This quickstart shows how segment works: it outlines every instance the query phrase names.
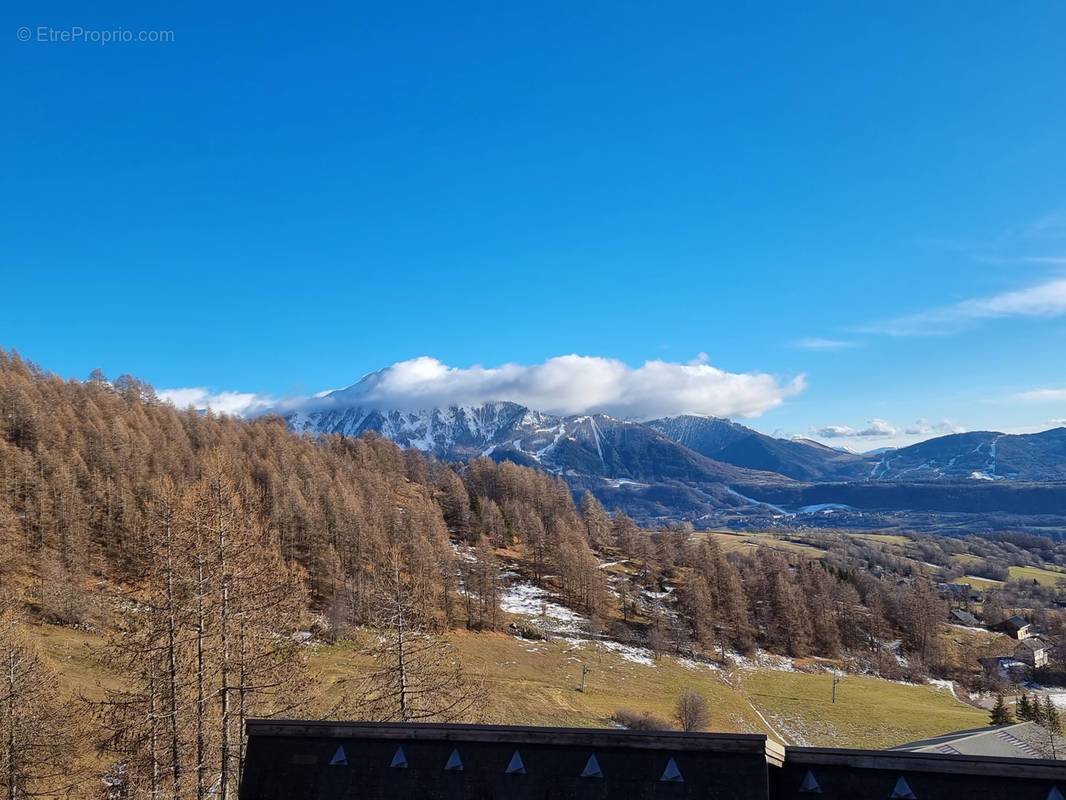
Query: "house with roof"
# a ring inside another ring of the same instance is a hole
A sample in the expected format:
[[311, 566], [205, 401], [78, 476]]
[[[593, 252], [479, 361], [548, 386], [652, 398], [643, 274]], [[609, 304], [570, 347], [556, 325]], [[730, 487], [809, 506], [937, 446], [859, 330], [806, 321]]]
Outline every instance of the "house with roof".
[[950, 613], [951, 622], [968, 627], [982, 627], [979, 619], [968, 611], [961, 609], [953, 609]]
[[1015, 648], [1013, 655], [1014, 659], [1035, 668], [1045, 667], [1049, 661], [1050, 646], [1041, 639], [1033, 637], [1022, 640]]
[[950, 583], [945, 586], [944, 593], [956, 601], [965, 602], [981, 602], [983, 598], [983, 593], [968, 584]]
[[1019, 616], [1015, 615], [993, 627], [993, 629], [1004, 633], [1018, 640], [1023, 640], [1029, 637], [1032, 632], [1032, 625], [1027, 621]]

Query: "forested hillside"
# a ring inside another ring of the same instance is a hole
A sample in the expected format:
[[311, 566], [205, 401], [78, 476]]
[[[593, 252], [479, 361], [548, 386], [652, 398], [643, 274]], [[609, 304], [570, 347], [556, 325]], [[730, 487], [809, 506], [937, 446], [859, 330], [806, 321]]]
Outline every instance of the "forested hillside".
[[[360, 438], [295, 436], [276, 416], [245, 421], [173, 408], [133, 377], [68, 382], [0, 350], [0, 639], [8, 669], [0, 727], [19, 732], [3, 745], [0, 784], [55, 797], [66, 784], [83, 793], [86, 775], [105, 768], [111, 797], [223, 797], [232, 791], [243, 759], [242, 721], [252, 715], [331, 715], [401, 720], [472, 718], [492, 695], [450, 652], [444, 633], [457, 628], [492, 630], [508, 625], [499, 601], [513, 580], [531, 582], [581, 618], [584, 636], [705, 660], [763, 648], [789, 657], [832, 657], [852, 670], [905, 678], [952, 668], [937, 634], [944, 608], [929, 579], [874, 569], [844, 543], [814, 555], [803, 549], [724, 552], [716, 538], [683, 527], [643, 530], [619, 512], [609, 513], [588, 493], [577, 504], [562, 480], [530, 468], [483, 459], [450, 466], [367, 433]], [[97, 631], [108, 641], [94, 656], [116, 679], [79, 697], [60, 690], [59, 678], [40, 656], [32, 631], [39, 622]], [[388, 632], [366, 650], [374, 668], [346, 677], [339, 701], [327, 707], [307, 667], [308, 639], [329, 644], [367, 629]]]

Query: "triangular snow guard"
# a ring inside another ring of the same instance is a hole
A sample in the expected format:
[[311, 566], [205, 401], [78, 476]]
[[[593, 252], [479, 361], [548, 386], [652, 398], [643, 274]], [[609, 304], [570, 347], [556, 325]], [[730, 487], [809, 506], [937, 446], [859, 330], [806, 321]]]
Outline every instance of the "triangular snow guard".
[[890, 800], [918, 800], [904, 777], [900, 776], [896, 783], [892, 792], [889, 796]]
[[445, 770], [452, 771], [463, 771], [463, 765], [457, 749], [453, 749], [453, 750], [444, 768]]
[[674, 758], [672, 756], [668, 762], [662, 775], [659, 781], [666, 782], [683, 782], [684, 780], [681, 772]]
[[805, 775], [799, 787], [799, 793], [818, 794], [822, 793], [822, 790], [817, 780], [813, 775], [812, 771], [808, 770]]
[[526, 770], [524, 764], [519, 752], [516, 750], [513, 755], [505, 770], [505, 774], [526, 774]]
[[581, 777], [591, 777], [602, 778], [603, 774], [595, 754], [591, 754], [581, 774]]

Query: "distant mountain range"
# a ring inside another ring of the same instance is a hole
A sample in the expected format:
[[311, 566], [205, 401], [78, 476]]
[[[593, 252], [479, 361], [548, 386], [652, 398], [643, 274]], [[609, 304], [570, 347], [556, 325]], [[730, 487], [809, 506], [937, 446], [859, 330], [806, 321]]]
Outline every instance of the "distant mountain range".
[[414, 411], [382, 411], [364, 404], [369, 388], [361, 383], [321, 398], [317, 409], [286, 413], [287, 424], [297, 433], [358, 435], [372, 430], [402, 446], [416, 448], [443, 460], [458, 462], [484, 457], [538, 467], [562, 476], [576, 493], [589, 489], [608, 507], [617, 506], [644, 522], [689, 520], [699, 527], [722, 525], [735, 527], [814, 526], [947, 528], [962, 531], [998, 525], [1066, 529], [1066, 427], [1023, 436], [983, 431], [948, 435], [903, 448], [861, 455], [837, 450], [806, 439], [776, 439], [724, 418], [681, 416], [641, 422], [617, 419], [601, 414], [555, 416], [506, 401]]

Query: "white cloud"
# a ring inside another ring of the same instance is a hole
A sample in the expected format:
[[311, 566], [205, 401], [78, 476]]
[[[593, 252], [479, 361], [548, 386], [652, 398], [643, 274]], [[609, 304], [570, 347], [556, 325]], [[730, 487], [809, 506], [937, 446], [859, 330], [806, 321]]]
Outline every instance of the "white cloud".
[[874, 324], [862, 329], [867, 332], [898, 336], [943, 334], [956, 332], [971, 324], [982, 320], [1013, 317], [1055, 317], [1066, 314], [1066, 278], [1059, 278], [1029, 287], [980, 298], [973, 298], [950, 305], [896, 318], [883, 323]]
[[542, 411], [567, 414], [601, 412], [628, 418], [648, 418], [688, 413], [724, 416], [755, 417], [781, 404], [786, 398], [802, 391], [807, 386], [802, 375], [784, 383], [765, 373], [730, 373], [701, 362], [702, 358], [686, 365], [654, 359], [635, 369], [618, 360], [591, 356], [565, 355], [532, 366], [508, 364], [493, 368], [482, 367], [458, 368], [424, 356], [395, 364], [326, 399], [335, 403], [357, 404], [381, 408], [417, 409], [458, 405], [475, 405], [492, 400], [508, 400]]
[[216, 412], [240, 416], [249, 416], [269, 408], [276, 401], [267, 395], [230, 391], [214, 392], [204, 387], [192, 387], [188, 388], [166, 389], [157, 391], [157, 396], [181, 409], [193, 407], [199, 410], [211, 409]]
[[817, 337], [807, 337], [796, 340], [792, 344], [793, 346], [801, 349], [816, 351], [833, 351], [851, 348], [857, 346], [858, 343], [854, 341], [823, 338]]
[[477, 405], [491, 400], [515, 402], [537, 410], [565, 414], [601, 412], [624, 418], [644, 419], [682, 414], [697, 414], [734, 417], [756, 417], [806, 388], [803, 374], [786, 381], [764, 373], [732, 373], [713, 367], [701, 356], [687, 364], [653, 360], [635, 368], [615, 359], [573, 355], [556, 357], [535, 365], [507, 364], [489, 369], [478, 365], [467, 368], [453, 367], [427, 355], [398, 363], [372, 373], [347, 389], [314, 397], [277, 400], [261, 395], [226, 392], [213, 394], [204, 388], [163, 390], [160, 395], [180, 406], [194, 405], [249, 416], [272, 409], [281, 411], [356, 406], [384, 409], [416, 410], [457, 405]]
[[1056, 427], [1062, 427], [1066, 426], [1066, 418], [1054, 418], [1048, 421], [1050, 424]]
[[1024, 402], [1037, 403], [1049, 403], [1066, 402], [1066, 388], [1057, 389], [1043, 388], [1020, 393], [1014, 396], [1016, 399]]
[[897, 435], [899, 431], [895, 426], [885, 420], [875, 418], [867, 422], [867, 428], [857, 428], [845, 425], [831, 425], [819, 428], [812, 427], [810, 431], [811, 435], [826, 438], [873, 437], [883, 438]]

